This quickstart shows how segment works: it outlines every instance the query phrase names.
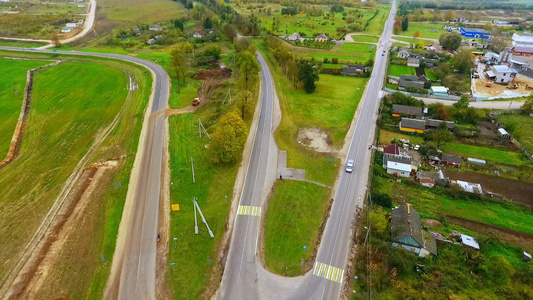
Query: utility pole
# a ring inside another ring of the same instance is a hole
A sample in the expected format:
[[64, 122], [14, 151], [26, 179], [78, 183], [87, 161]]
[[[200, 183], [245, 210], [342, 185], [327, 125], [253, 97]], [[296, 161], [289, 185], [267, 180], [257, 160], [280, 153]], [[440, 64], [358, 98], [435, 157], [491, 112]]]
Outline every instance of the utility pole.
[[198, 229], [197, 220], [196, 205], [195, 197], [193, 197], [194, 212], [195, 218], [195, 234], [198, 235]]
[[200, 215], [202, 219], [202, 220], [206, 226], [211, 237], [214, 238], [214, 234], [213, 233], [209, 227], [209, 226], [199, 206], [195, 198], [194, 202], [196, 207], [197, 208]]
[[194, 183], [195, 183], [195, 179], [194, 164], [194, 160], [191, 156], [190, 162], [191, 161], [192, 176], [193, 182]]
[[202, 129], [203, 131], [208, 138], [211, 139], [211, 137], [210, 136], [201, 122], [200, 118], [199, 120], [198, 118], [199, 128], [199, 135], [201, 140], [202, 136]]

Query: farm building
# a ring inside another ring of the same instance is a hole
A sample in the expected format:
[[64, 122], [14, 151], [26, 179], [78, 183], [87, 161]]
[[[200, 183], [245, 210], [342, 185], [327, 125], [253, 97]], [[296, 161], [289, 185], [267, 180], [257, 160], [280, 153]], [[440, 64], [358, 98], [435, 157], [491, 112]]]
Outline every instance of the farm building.
[[77, 23], [66, 23], [66, 27], [71, 28], [73, 28], [77, 27]]
[[71, 32], [71, 28], [65, 27], [61, 29], [61, 33], [70, 33]]
[[392, 210], [391, 229], [392, 246], [395, 247], [402, 248], [415, 253], [422, 257], [430, 256], [430, 254], [437, 255], [437, 247], [435, 239], [427, 232], [423, 230], [419, 214], [412, 208], [410, 204], [406, 204]]
[[435, 119], [427, 119], [426, 122], [427, 127], [430, 128], [436, 129], [440, 127], [441, 125], [441, 124], [445, 123], [448, 130], [453, 130], [454, 128], [454, 123], [451, 121], [446, 121]]
[[352, 64], [342, 67], [341, 74], [347, 76], [360, 76], [364, 74], [365, 70], [365, 66], [362, 64]]
[[397, 117], [406, 116], [412, 118], [418, 117], [422, 117], [423, 115], [423, 109], [420, 107], [409, 106], [405, 105], [393, 104], [392, 109], [392, 115], [393, 117]]
[[489, 39], [491, 34], [483, 29], [477, 28], [460, 28], [460, 31], [461, 35], [467, 38], [474, 38]]
[[298, 33], [294, 33], [292, 34], [286, 38], [287, 41], [298, 42], [300, 41], [300, 35]]
[[404, 89], [408, 87], [415, 87], [419, 89], [425, 88], [424, 87], [424, 82], [414, 75], [401, 75], [400, 78], [399, 85], [400, 89]]
[[533, 47], [533, 35], [529, 34], [524, 34], [514, 33], [512, 37], [512, 46], [515, 47]]
[[461, 167], [463, 161], [461, 157], [455, 156], [453, 155], [443, 154], [441, 159], [441, 163], [446, 165], [458, 167]]
[[149, 28], [150, 31], [159, 31], [163, 30], [163, 27], [161, 25], [155, 24], [154, 25], [150, 25]]
[[448, 89], [446, 87], [442, 86], [433, 86], [431, 87], [432, 93], [433, 95], [438, 96], [448, 96]]
[[481, 166], [486, 165], [486, 161], [484, 160], [473, 158], [467, 158], [467, 162], [471, 164], [481, 165], [483, 165]]
[[423, 134], [425, 130], [425, 120], [415, 119], [406, 118], [402, 118], [400, 122], [399, 127], [400, 131], [404, 132], [413, 133], [418, 133]]
[[533, 54], [533, 46], [528, 47], [522, 46], [517, 46], [512, 49], [512, 54], [515, 56], [532, 56]]
[[447, 180], [442, 171], [442, 170], [437, 171], [439, 172], [433, 172], [423, 171], [421, 170], [416, 173], [416, 178], [419, 183], [423, 186], [429, 187], [433, 187], [436, 184], [440, 186], [445, 187], [447, 184]]

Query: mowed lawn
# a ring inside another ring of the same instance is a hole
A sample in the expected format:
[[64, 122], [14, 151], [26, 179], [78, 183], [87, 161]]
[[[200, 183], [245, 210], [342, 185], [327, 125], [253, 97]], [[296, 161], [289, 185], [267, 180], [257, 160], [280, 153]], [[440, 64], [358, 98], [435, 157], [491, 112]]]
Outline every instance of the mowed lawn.
[[27, 71], [54, 62], [52, 61], [24, 60], [17, 60], [0, 58], [0, 83], [0, 161], [4, 159], [7, 154], [9, 148], [22, 106], [23, 99], [27, 76]]
[[407, 31], [400, 31], [397, 35], [412, 37], [416, 31], [420, 31], [420, 37], [424, 38], [439, 39], [440, 35], [449, 32], [442, 28], [447, 25], [444, 23], [440, 23], [418, 22], [409, 22], [409, 26]]
[[418, 39], [399, 37], [393, 37], [393, 39], [400, 41], [408, 42], [408, 43], [417, 45], [421, 42], [425, 45], [433, 44], [435, 42], [433, 42], [429, 40], [422, 39]]
[[400, 65], [395, 65], [391, 64], [389, 68], [389, 75], [399, 77], [402, 75], [416, 75], [416, 69], [413, 67], [406, 66]]
[[355, 35], [351, 35], [352, 39], [356, 42], [376, 43], [378, 42], [379, 38], [380, 37], [373, 36], [361, 35], [357, 35], [353, 34]]
[[365, 62], [372, 58], [374, 58], [376, 50], [376, 48], [374, 45], [358, 43], [345, 43], [340, 47], [339, 52], [343, 52], [354, 53], [351, 55], [356, 55], [357, 57], [361, 57], [361, 59]]
[[[96, 134], [111, 123], [126, 100], [128, 79], [122, 70], [104, 64], [87, 62], [69, 62], [35, 73], [31, 106], [19, 156], [15, 161], [0, 170], [0, 202], [1, 206], [0, 231], [0, 261], [4, 262], [0, 267], [0, 278], [3, 278], [16, 261], [17, 254], [23, 249], [59, 194], [67, 178], [92, 144]], [[107, 152], [112, 155], [116, 152], [117, 144], [113, 143]], [[121, 124], [134, 129], [134, 124], [131, 119], [128, 124]], [[118, 129], [111, 134], [117, 136], [122, 131]], [[90, 265], [99, 259], [95, 256]], [[130, 148], [121, 153], [127, 154]], [[85, 284], [91, 283], [86, 278]], [[127, 138], [134, 134], [129, 132]]]
[[505, 127], [512, 127], [513, 129], [512, 135], [530, 152], [533, 152], [533, 117], [525, 115], [512, 114], [514, 115], [499, 115], [498, 120], [503, 123]]
[[294, 276], [305, 270], [301, 263], [302, 258], [306, 263], [310, 259], [314, 246], [317, 242], [319, 227], [323, 220], [327, 202], [323, 200], [329, 195], [330, 189], [307, 182], [287, 180], [277, 182], [274, 192], [269, 201], [268, 207], [265, 211], [264, 235], [265, 248], [264, 257], [267, 268], [279, 274]]

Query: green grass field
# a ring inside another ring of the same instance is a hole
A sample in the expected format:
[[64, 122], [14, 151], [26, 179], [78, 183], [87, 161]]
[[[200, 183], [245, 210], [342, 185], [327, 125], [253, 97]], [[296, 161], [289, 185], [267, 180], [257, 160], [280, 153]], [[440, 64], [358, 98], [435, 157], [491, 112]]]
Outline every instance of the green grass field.
[[[357, 43], [344, 43], [340, 48], [338, 52], [340, 53], [343, 52], [352, 53], [352, 55], [359, 58], [358, 60], [367, 62], [370, 59], [375, 57], [376, 47], [373, 45]], [[349, 59], [349, 56], [343, 56], [345, 57], [337, 56], [340, 59]]]
[[530, 152], [533, 152], [533, 118], [525, 115], [518, 115], [498, 115], [498, 120], [503, 123], [505, 127], [512, 129], [512, 133], [517, 140]]
[[352, 39], [356, 42], [376, 43], [378, 42], [379, 38], [379, 37], [374, 36], [358, 35], [351, 35]]
[[441, 150], [448, 154], [453, 154], [460, 155], [466, 157], [470, 157], [483, 159], [491, 161], [498, 163], [518, 166], [526, 164], [529, 162], [523, 154], [519, 152], [502, 151], [502, 150], [463, 144], [454, 142], [450, 142], [443, 146], [441, 146]]
[[[276, 184], [274, 193], [270, 199], [266, 213], [264, 226], [265, 248], [265, 263], [268, 268], [276, 273], [291, 276], [299, 275], [305, 269], [301, 264], [301, 260], [308, 261], [312, 253], [313, 246], [317, 243], [318, 229], [323, 219], [327, 203], [323, 199], [328, 197], [330, 189], [308, 182], [285, 180]], [[307, 249], [302, 248], [307, 245]]]
[[145, 1], [139, 0], [109, 0], [102, 8], [107, 19], [126, 22], [134, 24], [139, 20], [150, 23], [155, 22], [166, 22], [173, 19], [178, 19], [185, 16], [186, 12], [182, 4], [178, 2], [161, 0], [149, 0]]
[[394, 37], [395, 40], [407, 42], [411, 44], [419, 45], [420, 41], [421, 42], [426, 46], [430, 44], [433, 44], [434, 42], [428, 40], [420, 39], [407, 38], [399, 37]]
[[45, 43], [24, 42], [12, 41], [8, 41], [0, 40], [0, 46], [11, 46], [27, 48], [35, 48], [40, 47], [46, 45]]
[[389, 67], [389, 75], [399, 77], [402, 75], [416, 75], [416, 69], [413, 67], [406, 66], [400, 65], [395, 65], [391, 64]]
[[[89, 159], [91, 163], [135, 152], [144, 108], [147, 102], [150, 84], [149, 74], [133, 65], [106, 60], [105, 62], [77, 57], [77, 61], [64, 63], [35, 74], [32, 103], [19, 157], [13, 162], [0, 170], [0, 185], [3, 192], [0, 198], [4, 210], [0, 219], [0, 240], [5, 246], [0, 249], [0, 259], [8, 263], [3, 264], [0, 270], [2, 278], [14, 261], [8, 259], [24, 247], [59, 193], [66, 179], [92, 144], [96, 134], [110, 124], [121, 109], [122, 113], [119, 123]], [[134, 160], [130, 157], [123, 166], [107, 175], [90, 206], [90, 213], [85, 216], [61, 253], [57, 266], [51, 271], [48, 282], [40, 292], [40, 298], [52, 298], [58, 290], [68, 291], [69, 295], [76, 298], [101, 298], [109, 270], [129, 177], [129, 172]], [[136, 76], [140, 89], [127, 99], [127, 77], [122, 69], [127, 69]], [[123, 188], [113, 187], [114, 182], [122, 182]], [[100, 253], [106, 257], [106, 262], [100, 262]]]
[[[440, 35], [448, 32], [442, 28], [446, 25], [444, 23], [440, 23], [418, 22], [409, 22], [409, 26], [407, 31], [400, 31], [397, 35], [412, 37], [416, 31], [420, 31], [420, 37], [424, 38], [439, 39]], [[432, 30], [435, 31], [436, 32], [432, 32]]]
[[378, 4], [379, 10], [376, 16], [371, 20], [370, 21], [364, 33], [369, 34], [377, 35], [381, 35], [382, 34], [384, 25], [388, 17], [389, 17], [391, 6], [390, 4]]
[[0, 161], [4, 159], [8, 151], [18, 119], [21, 109], [25, 86], [26, 84], [27, 71], [53, 62], [51, 61], [16, 60], [0, 58], [0, 69], [4, 71], [0, 73], [0, 99], [3, 99], [0, 102]]

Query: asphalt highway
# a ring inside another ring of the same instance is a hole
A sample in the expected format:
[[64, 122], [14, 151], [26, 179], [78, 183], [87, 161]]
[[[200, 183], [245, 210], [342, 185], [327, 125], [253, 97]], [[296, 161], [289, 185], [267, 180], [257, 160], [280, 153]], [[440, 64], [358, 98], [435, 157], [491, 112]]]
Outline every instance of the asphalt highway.
[[[356, 116], [356, 124], [346, 159], [354, 159], [355, 169], [353, 173], [341, 173], [329, 218], [322, 238], [314, 268], [304, 276], [293, 278], [285, 278], [266, 271], [257, 258], [257, 250], [260, 222], [260, 216], [237, 215], [221, 286], [216, 299], [339, 299], [352, 236], [352, 225], [356, 218], [358, 209], [363, 208], [369, 171], [371, 152], [367, 147], [372, 143], [376, 126], [376, 122], [382, 87], [386, 72], [388, 52], [396, 8], [393, 2], [391, 13], [385, 25], [384, 32], [378, 45], [374, 68], [361, 102], [359, 112]], [[269, 158], [272, 154], [272, 115], [275, 90], [269, 68], [260, 55], [258, 60], [262, 68], [261, 74], [262, 86], [261, 112], [252, 150], [250, 164], [248, 168], [242, 196], [240, 200], [240, 205], [262, 206], [265, 198], [261, 191], [269, 188]]]
[[[145, 67], [154, 73], [151, 109], [147, 126], [143, 126], [144, 144], [139, 146], [138, 152], [132, 172], [132, 179], [136, 180], [136, 184], [130, 185], [134, 190], [127, 193], [132, 192], [132, 201], [126, 203], [124, 215], [131, 216], [122, 220], [116, 249], [124, 249], [117, 252], [113, 260], [113, 277], [109, 278], [107, 299], [155, 299], [155, 281], [157, 232], [159, 200], [160, 196], [165, 128], [165, 115], [156, 113], [167, 108], [169, 93], [169, 77], [162, 67], [155, 63], [128, 56], [114, 54], [62, 51], [40, 50], [24, 50], [32, 52], [111, 58], [135, 63]], [[0, 50], [23, 51], [22, 49], [13, 47], [0, 47]]]

